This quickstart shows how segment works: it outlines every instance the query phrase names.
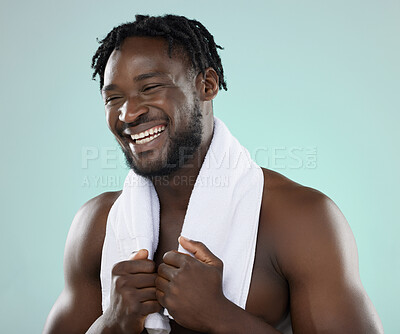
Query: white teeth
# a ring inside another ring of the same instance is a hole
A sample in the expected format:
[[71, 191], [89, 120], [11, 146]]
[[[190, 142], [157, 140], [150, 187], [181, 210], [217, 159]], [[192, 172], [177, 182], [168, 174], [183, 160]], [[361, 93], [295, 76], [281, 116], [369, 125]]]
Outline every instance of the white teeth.
[[152, 136], [151, 136], [148, 138], [136, 140], [136, 142], [134, 143], [139, 144], [144, 144], [149, 142], [161, 135], [159, 132], [158, 134], [156, 134]]
[[[137, 144], [143, 144], [148, 142], [154, 139], [159, 136], [166, 126], [165, 125], [161, 125], [163, 126], [155, 127], [145, 131], [138, 134], [131, 135], [131, 138], [136, 141], [134, 142]], [[150, 137], [147, 136], [151, 135], [150, 136]], [[147, 137], [149, 138], [144, 138]]]

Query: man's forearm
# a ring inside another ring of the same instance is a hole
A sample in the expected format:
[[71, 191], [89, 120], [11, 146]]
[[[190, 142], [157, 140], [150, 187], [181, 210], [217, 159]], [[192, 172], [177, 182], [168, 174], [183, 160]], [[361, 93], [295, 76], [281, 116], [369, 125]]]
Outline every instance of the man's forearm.
[[215, 327], [210, 331], [210, 334], [242, 334], [246, 333], [259, 334], [282, 334], [274, 328], [263, 321], [259, 318], [247, 312], [238, 306], [231, 302], [230, 301], [226, 309], [225, 307], [219, 316], [219, 320]]

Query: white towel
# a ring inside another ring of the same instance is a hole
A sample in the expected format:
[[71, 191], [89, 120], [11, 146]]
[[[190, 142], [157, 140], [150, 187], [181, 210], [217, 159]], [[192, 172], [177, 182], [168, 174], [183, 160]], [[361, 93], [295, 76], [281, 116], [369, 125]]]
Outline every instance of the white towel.
[[[223, 291], [226, 298], [241, 307], [245, 308], [253, 267], [263, 186], [263, 172], [252, 160], [249, 153], [233, 136], [222, 121], [215, 117], [213, 137], [190, 198], [181, 234], [187, 238], [203, 242], [224, 263], [223, 282]], [[114, 264], [127, 259], [134, 250], [145, 249], [149, 250], [149, 258], [152, 259], [158, 246], [160, 209], [158, 197], [153, 185], [149, 180], [137, 175], [131, 169], [126, 179], [122, 193], [111, 208], [108, 218], [101, 265], [102, 305], [104, 312], [109, 305], [111, 281], [111, 271]], [[157, 312], [146, 317], [145, 326], [150, 334], [168, 334], [170, 330], [168, 317]], [[178, 252], [189, 253], [180, 246]]]

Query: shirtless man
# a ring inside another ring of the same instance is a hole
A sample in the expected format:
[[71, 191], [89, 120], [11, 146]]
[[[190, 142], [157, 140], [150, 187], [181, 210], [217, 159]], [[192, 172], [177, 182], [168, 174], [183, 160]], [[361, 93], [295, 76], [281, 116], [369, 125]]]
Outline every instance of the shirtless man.
[[[360, 281], [356, 244], [345, 218], [332, 200], [317, 190], [302, 186], [273, 171], [263, 169], [264, 186], [252, 279], [245, 310], [226, 299], [222, 291], [222, 262], [200, 242], [180, 239], [181, 245], [196, 257], [176, 252], [178, 240], [194, 182], [167, 182], [174, 177], [186, 176], [188, 181], [196, 178], [212, 138], [213, 128], [213, 99], [221, 88], [226, 88], [222, 67], [212, 35], [198, 22], [175, 16], [149, 17], [137, 16], [135, 23], [116, 28], [103, 40], [93, 59], [94, 76], [99, 75], [108, 126], [121, 146], [129, 164], [137, 173], [148, 176], [153, 182], [160, 201], [160, 239], [153, 261], [147, 259], [147, 250], [141, 250], [113, 267], [110, 306], [103, 314], [100, 278], [101, 255], [109, 210], [121, 192], [104, 193], [84, 204], [74, 219], [67, 240], [65, 252], [65, 288], [51, 310], [43, 333], [71, 334], [86, 333], [147, 333], [143, 323], [147, 315], [165, 307], [170, 310], [175, 320], [171, 321], [172, 333], [291, 333], [383, 333], [382, 324]], [[125, 133], [134, 134], [149, 128], [161, 120], [167, 123], [163, 139], [158, 140], [156, 144], [131, 144]], [[180, 145], [192, 148], [183, 161], [175, 154]], [[163, 182], [154, 182], [156, 175], [163, 175]], [[197, 111], [202, 117], [193, 117]]]

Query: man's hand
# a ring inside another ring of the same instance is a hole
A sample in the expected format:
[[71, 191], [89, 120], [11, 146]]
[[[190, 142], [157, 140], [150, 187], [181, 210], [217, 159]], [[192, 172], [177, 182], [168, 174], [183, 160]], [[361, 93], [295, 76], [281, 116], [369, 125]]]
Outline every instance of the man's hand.
[[155, 272], [155, 263], [147, 259], [148, 251], [143, 249], [134, 254], [128, 261], [123, 261], [116, 264], [112, 271], [112, 283], [110, 301], [110, 305], [104, 314], [105, 320], [108, 326], [112, 328], [117, 333], [141, 333], [144, 328], [144, 320], [148, 314], [160, 311], [161, 307], [156, 298], [155, 280], [157, 276]]
[[156, 286], [157, 290], [156, 295], [160, 304], [166, 308], [177, 323], [186, 328], [202, 332], [208, 332], [213, 326], [218, 318], [219, 313], [229, 301], [225, 297], [222, 290], [223, 262], [213, 254], [210, 251], [203, 243], [180, 237], [179, 240], [180, 245], [196, 257], [174, 251], [169, 251], [163, 256], [164, 263], [160, 264], [158, 270], [158, 276], [156, 280]]

